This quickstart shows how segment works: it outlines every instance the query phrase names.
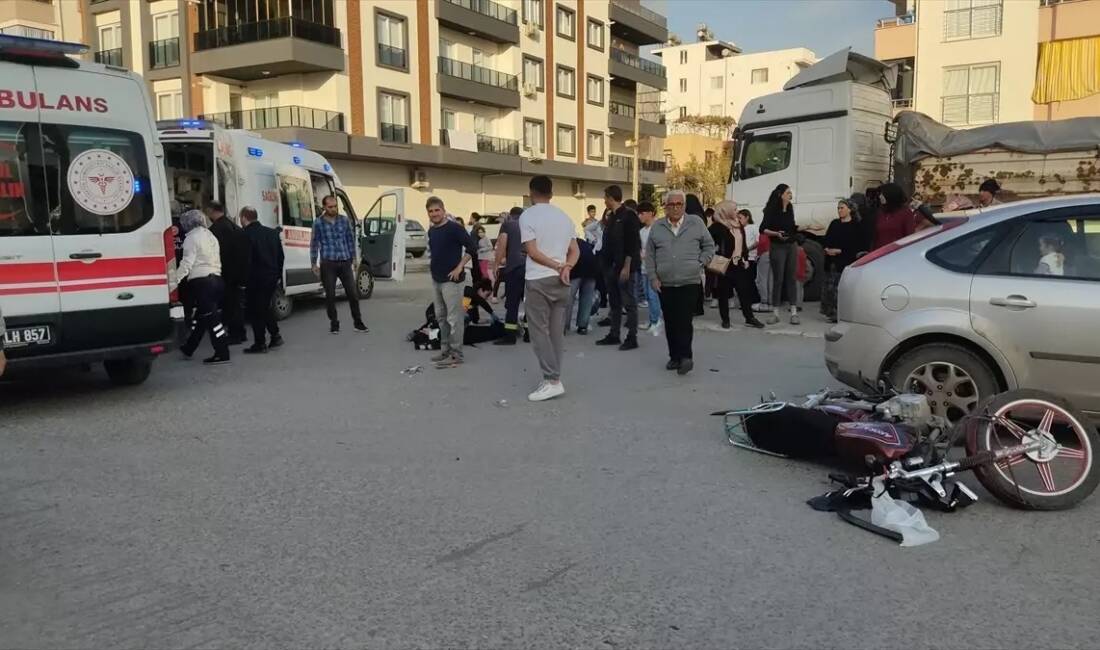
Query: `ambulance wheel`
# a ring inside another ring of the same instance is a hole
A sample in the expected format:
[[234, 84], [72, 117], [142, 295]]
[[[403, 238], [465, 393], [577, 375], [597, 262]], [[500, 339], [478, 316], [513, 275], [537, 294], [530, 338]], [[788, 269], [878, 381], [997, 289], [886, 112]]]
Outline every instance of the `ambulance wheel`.
[[273, 315], [277, 321], [282, 321], [289, 317], [293, 310], [293, 300], [285, 294], [284, 288], [279, 287], [273, 297], [271, 307]]
[[104, 367], [109, 378], [115, 385], [126, 386], [139, 385], [145, 381], [151, 373], [152, 361], [147, 359], [120, 359], [104, 361]]
[[368, 299], [372, 296], [375, 282], [374, 276], [366, 264], [362, 264], [359, 268], [356, 280], [359, 293], [361, 299]]

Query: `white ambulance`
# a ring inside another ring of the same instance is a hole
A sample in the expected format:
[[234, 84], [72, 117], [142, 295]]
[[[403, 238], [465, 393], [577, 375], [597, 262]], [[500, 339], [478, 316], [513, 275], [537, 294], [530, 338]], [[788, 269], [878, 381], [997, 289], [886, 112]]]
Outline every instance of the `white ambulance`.
[[291, 315], [294, 298], [318, 294], [322, 288], [310, 265], [310, 245], [313, 220], [320, 214], [322, 199], [330, 194], [336, 196], [341, 213], [350, 217], [357, 226], [360, 252], [357, 279], [362, 297], [370, 298], [376, 278], [403, 280], [405, 266], [404, 197], [401, 191], [386, 192], [377, 199], [361, 221], [331, 164], [320, 154], [298, 146], [264, 139], [252, 131], [222, 128], [199, 118], [158, 122], [159, 137], [165, 152], [165, 167], [175, 216], [190, 208], [200, 209], [211, 200], [223, 202], [227, 216], [236, 221], [240, 208], [249, 205], [257, 210], [260, 223], [280, 230], [285, 252], [284, 279], [272, 306], [279, 320]]
[[145, 82], [128, 70], [69, 58], [88, 49], [84, 45], [0, 35], [0, 306], [7, 323], [4, 345], [10, 370], [103, 362], [110, 378], [118, 384], [138, 384], [148, 377], [153, 359], [173, 346], [184, 314], [169, 291], [175, 265], [170, 214], [162, 156]]

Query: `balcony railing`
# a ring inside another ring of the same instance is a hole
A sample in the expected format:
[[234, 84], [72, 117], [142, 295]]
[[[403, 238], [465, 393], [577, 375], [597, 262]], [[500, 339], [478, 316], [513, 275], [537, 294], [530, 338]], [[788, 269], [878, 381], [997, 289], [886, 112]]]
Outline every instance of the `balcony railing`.
[[876, 28], [880, 28], [915, 24], [916, 20], [916, 15], [912, 13], [908, 13], [900, 16], [895, 16], [879, 19], [876, 24]]
[[383, 142], [405, 144], [409, 143], [409, 127], [406, 125], [402, 125], [382, 122], [380, 125], [380, 138]]
[[[624, 169], [632, 173], [633, 165], [633, 157], [619, 154], [609, 154], [609, 166], [616, 168]], [[640, 170], [649, 172], [664, 173], [666, 170], [666, 164], [664, 161], [645, 159], [640, 159]]]
[[438, 57], [438, 70], [440, 74], [518, 92], [518, 81], [517, 76], [443, 57]]
[[630, 13], [632, 13], [658, 26], [665, 27], [667, 23], [666, 18], [660, 14], [649, 9], [641, 5], [640, 2], [634, 3], [611, 0], [611, 4], [621, 8]]
[[913, 98], [896, 98], [892, 100], [892, 105], [895, 110], [910, 108], [913, 106]]
[[475, 12], [511, 25], [518, 25], [517, 12], [490, 0], [443, 0], [449, 3], [460, 6]]
[[263, 21], [243, 23], [197, 32], [194, 37], [195, 50], [200, 51], [215, 48], [289, 37], [294, 37], [337, 47], [341, 46], [340, 29], [331, 26], [315, 23], [292, 17], [282, 17]]
[[616, 61], [654, 75], [666, 78], [666, 71], [665, 67], [655, 62], [642, 58], [627, 51], [615, 48], [612, 48], [610, 52], [611, 58]]
[[616, 101], [611, 101], [609, 104], [609, 112], [616, 115], [633, 119], [636, 114], [636, 110], [634, 106]]
[[979, 94], [948, 96], [942, 97], [942, 123], [949, 125], [965, 125], [994, 123], [998, 121], [999, 115], [999, 93], [983, 93]]
[[407, 68], [407, 50], [379, 43], [377, 47], [378, 49], [378, 62], [383, 65], [399, 68]]
[[[494, 137], [481, 134], [477, 134], [477, 148], [479, 152], [500, 154], [507, 155], [518, 155], [519, 151], [519, 142], [516, 140]], [[440, 141], [442, 146], [449, 146], [449, 138], [447, 129], [440, 129]]]
[[94, 61], [98, 63], [119, 67], [123, 66], [123, 48], [115, 48], [113, 49], [102, 50], [94, 52]]
[[224, 128], [254, 130], [291, 127], [307, 128], [340, 132], [344, 131], [344, 113], [291, 105], [275, 107], [223, 112], [199, 116], [201, 118], [220, 125]]
[[180, 44], [178, 36], [171, 38], [153, 41], [149, 43], [149, 56], [151, 63], [151, 68], [155, 69], [175, 66], [180, 64]]

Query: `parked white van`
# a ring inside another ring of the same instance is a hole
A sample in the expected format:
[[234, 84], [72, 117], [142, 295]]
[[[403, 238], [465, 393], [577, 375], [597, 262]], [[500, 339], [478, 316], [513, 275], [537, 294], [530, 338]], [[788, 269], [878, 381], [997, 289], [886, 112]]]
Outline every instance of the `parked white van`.
[[[294, 298], [322, 292], [320, 281], [310, 270], [310, 245], [313, 220], [320, 214], [324, 196], [335, 195], [342, 213], [350, 217], [359, 229], [360, 263], [357, 278], [361, 295], [368, 299], [372, 293], [375, 278], [403, 279], [405, 263], [403, 209], [403, 195], [400, 191], [383, 193], [361, 221], [332, 166], [321, 154], [294, 145], [268, 140], [251, 131], [224, 128], [204, 120], [185, 119], [158, 122], [159, 137], [164, 149], [168, 187], [175, 215], [192, 208], [201, 209], [210, 199], [224, 203], [227, 216], [235, 221], [242, 206], [254, 206], [262, 224], [280, 230], [285, 252], [284, 281], [272, 306], [278, 319], [290, 316]], [[395, 227], [400, 220], [403, 228]]]
[[128, 70], [69, 58], [87, 50], [85, 45], [0, 35], [0, 301], [8, 328], [3, 340], [10, 370], [102, 362], [115, 384], [138, 384], [148, 378], [153, 358], [173, 347], [184, 314], [169, 289], [175, 261], [167, 186], [148, 92], [141, 78]]

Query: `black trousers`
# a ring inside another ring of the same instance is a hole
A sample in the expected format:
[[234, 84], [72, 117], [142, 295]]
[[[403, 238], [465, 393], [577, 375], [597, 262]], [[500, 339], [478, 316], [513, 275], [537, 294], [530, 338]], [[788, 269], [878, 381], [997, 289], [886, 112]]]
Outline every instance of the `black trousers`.
[[338, 322], [335, 294], [336, 282], [338, 278], [344, 289], [354, 323], [362, 322], [357, 286], [351, 260], [338, 261], [322, 260], [320, 264], [321, 281], [325, 292], [326, 311], [330, 322]]
[[626, 338], [636, 338], [638, 325], [637, 300], [633, 275], [628, 276], [627, 281], [620, 281], [620, 274], [623, 267], [613, 266], [604, 270], [604, 280], [607, 291], [610, 308], [610, 326], [609, 335], [619, 338], [622, 325], [622, 312], [626, 310]]
[[481, 343], [489, 342], [503, 337], [506, 334], [503, 323], [497, 322], [487, 325], [471, 325], [468, 322], [464, 330], [463, 345], [474, 345]]
[[222, 320], [227, 329], [231, 340], [243, 340], [247, 338], [245, 326], [245, 288], [235, 281], [227, 281], [223, 280], [225, 286], [221, 305], [222, 313]]
[[518, 329], [518, 317], [519, 307], [523, 300], [525, 287], [525, 265], [521, 264], [515, 268], [508, 270], [501, 274], [505, 285], [505, 319], [504, 326], [509, 332], [514, 334]]
[[212, 275], [189, 280], [188, 285], [194, 301], [196, 314], [189, 337], [180, 350], [189, 355], [193, 354], [201, 343], [205, 334], [209, 332], [212, 345], [218, 357], [229, 358], [228, 337], [226, 329], [221, 320], [220, 305], [224, 296], [224, 283], [219, 276]]
[[693, 321], [696, 304], [702, 294], [702, 287], [699, 283], [681, 286], [661, 286], [660, 295], [662, 313], [665, 323], [665, 331], [670, 360], [676, 361], [692, 359]]
[[264, 345], [266, 341], [266, 335], [270, 334], [272, 340], [280, 334], [277, 322], [271, 308], [271, 303], [277, 287], [276, 282], [260, 282], [251, 280], [246, 290], [246, 313], [253, 332], [255, 345]]
[[752, 311], [753, 285], [749, 269], [741, 267], [735, 267], [732, 263], [724, 276], [716, 276], [715, 289], [720, 317], [723, 323], [728, 323], [730, 319], [729, 310], [729, 301], [731, 294], [735, 291], [739, 302], [742, 315], [747, 322], [755, 317]]

